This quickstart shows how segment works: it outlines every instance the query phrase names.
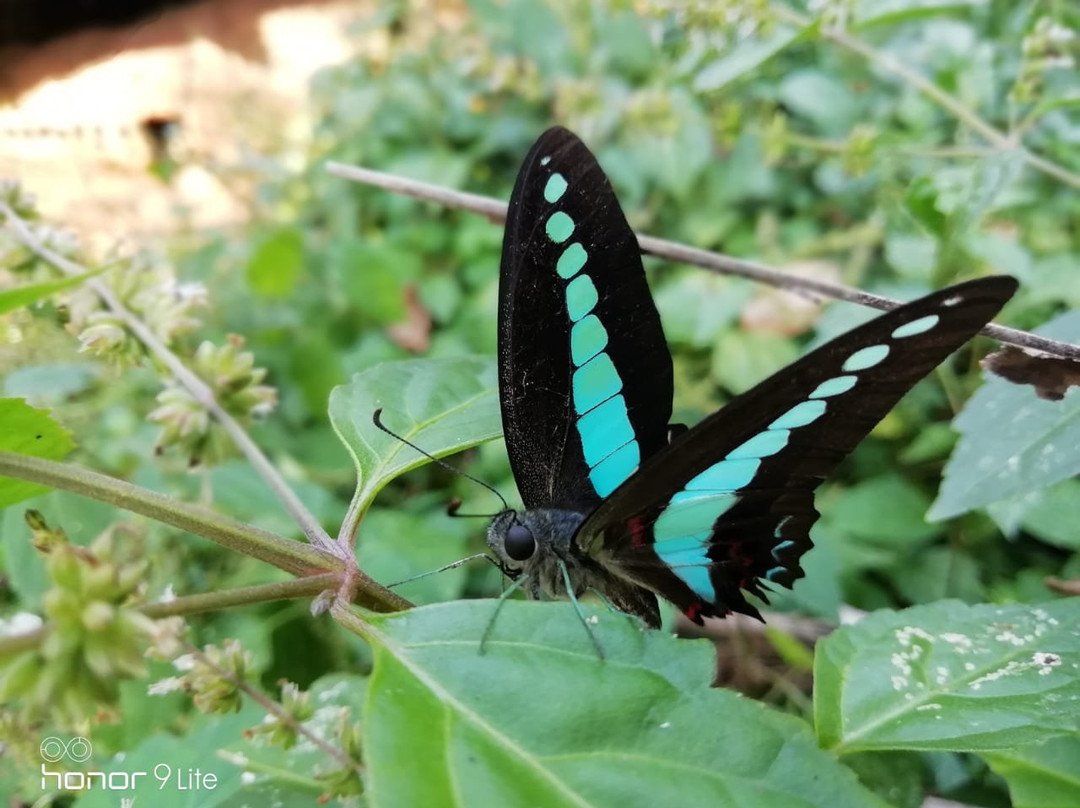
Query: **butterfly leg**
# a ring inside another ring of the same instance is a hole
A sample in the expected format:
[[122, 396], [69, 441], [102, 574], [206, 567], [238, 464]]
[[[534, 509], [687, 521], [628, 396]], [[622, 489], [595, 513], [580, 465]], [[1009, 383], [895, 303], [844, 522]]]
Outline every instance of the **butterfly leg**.
[[500, 596], [490, 619], [481, 637], [479, 648], [479, 654], [483, 655], [485, 651], [485, 646], [492, 632], [499, 613], [507, 599], [519, 588], [528, 581], [529, 576], [524, 574], [518, 577], [504, 590]]
[[596, 650], [598, 657], [602, 662], [605, 658], [605, 654], [603, 648], [590, 623], [586, 617], [576, 596], [574, 590], [568, 570], [564, 561], [560, 558], [555, 558], [558, 564], [565, 584], [567, 593], [575, 611]]
[[430, 570], [387, 585], [385, 586], [391, 589], [395, 587], [447, 571], [457, 568], [471, 561], [482, 558], [499, 567], [499, 563], [485, 553], [479, 553], [455, 561], [433, 570]]

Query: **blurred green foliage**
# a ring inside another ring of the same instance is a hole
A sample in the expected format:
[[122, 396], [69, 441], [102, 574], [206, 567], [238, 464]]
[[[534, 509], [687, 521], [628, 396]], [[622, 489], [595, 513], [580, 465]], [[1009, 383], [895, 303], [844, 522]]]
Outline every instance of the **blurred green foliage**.
[[[240, 333], [280, 399], [277, 411], [252, 433], [332, 533], [355, 491], [352, 460], [335, 435], [327, 412], [331, 390], [382, 360], [493, 354], [501, 228], [480, 218], [329, 177], [322, 165], [332, 159], [506, 199], [521, 158], [539, 133], [555, 122], [575, 130], [599, 156], [635, 229], [904, 298], [965, 278], [1002, 271], [1019, 277], [1023, 287], [1002, 318], [1029, 329], [1080, 303], [1080, 195], [1076, 186], [1032, 167], [1027, 149], [1074, 172], [1080, 171], [1074, 42], [1059, 32], [1080, 26], [1080, 12], [1064, 3], [962, 2], [815, 2], [813, 21], [782, 13], [773, 4], [598, 0], [472, 0], [434, 14], [428, 3], [389, 3], [356, 25], [357, 58], [319, 74], [311, 87], [315, 126], [300, 171], [294, 155], [269, 155], [244, 168], [258, 180], [248, 227], [174, 244], [168, 257], [181, 280], [206, 284], [209, 301], [186, 348]], [[820, 521], [804, 579], [780, 604], [834, 620], [841, 602], [866, 610], [943, 600], [1033, 603], [1056, 597], [1041, 581], [1047, 575], [1080, 577], [1075, 511], [1075, 465], [1026, 489], [1011, 488], [967, 506], [936, 505], [947, 521], [925, 522], [957, 437], [948, 425], [981, 381], [976, 361], [990, 346], [978, 339], [910, 393], [819, 492]], [[233, 460], [190, 474], [187, 455], [151, 452], [159, 430], [147, 422], [160, 383], [147, 367], [118, 370], [76, 351], [56, 328], [57, 308], [19, 313], [24, 342], [0, 356], [4, 393], [48, 406], [80, 441], [76, 461], [288, 534], [298, 533], [249, 468]], [[819, 309], [775, 290], [649, 259], [646, 264], [676, 363], [676, 419], [693, 423], [811, 347], [870, 316], [844, 303]], [[466, 511], [491, 512], [492, 496], [430, 464], [383, 489], [359, 533], [359, 556], [377, 577], [404, 578], [483, 548], [480, 523], [452, 523], [439, 513], [452, 496], [464, 497]], [[194, 619], [199, 643], [240, 638], [265, 686], [285, 677], [305, 687], [331, 671], [368, 669], [368, 649], [309, 617], [305, 604], [281, 603]], [[21, 519], [34, 506], [83, 545], [122, 514], [55, 492], [6, 510], [0, 523], [5, 610], [35, 609], [47, 587]], [[935, 792], [984, 805], [1005, 805], [1005, 786], [978, 759], [942, 753], [865, 754], [857, 770], [880, 794]], [[157, 525], [141, 525], [153, 564], [148, 591], [202, 592], [278, 579], [267, 567]], [[122, 689], [126, 727], [112, 742], [121, 751], [157, 727], [183, 728], [189, 720], [182, 699], [147, 708], [144, 695]], [[415, 584], [410, 598], [439, 600], [498, 592], [495, 570], [476, 566]], [[889, 59], [915, 70], [1000, 132], [1009, 145], [992, 142], [884, 66]], [[510, 495], [514, 489], [502, 445], [491, 442], [460, 458], [470, 471]], [[870, 49], [870, 60], [828, 35], [839, 19]], [[991, 759], [1000, 774], [1031, 764], [1019, 752]], [[994, 425], [973, 415], [973, 442]], [[1075, 393], [1047, 423], [1075, 412]], [[904, 773], [903, 783], [881, 784], [882, 770]], [[1076, 444], [1057, 447], [1076, 463]]]

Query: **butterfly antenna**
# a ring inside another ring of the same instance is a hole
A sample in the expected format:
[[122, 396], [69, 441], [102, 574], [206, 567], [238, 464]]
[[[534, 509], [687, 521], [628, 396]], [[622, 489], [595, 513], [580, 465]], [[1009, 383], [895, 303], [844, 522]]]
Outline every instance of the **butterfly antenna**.
[[[475, 483], [480, 485], [495, 494], [501, 502], [504, 510], [511, 510], [508, 503], [498, 490], [489, 484], [436, 457], [387, 427], [382, 423], [381, 416], [383, 410], [380, 406], [373, 412], [373, 423], [377, 428], [415, 450], [440, 466]], [[489, 517], [495, 515], [471, 514], [458, 514], [457, 511], [460, 506], [460, 500], [454, 499], [448, 507], [447, 513], [452, 516], [484, 516]]]

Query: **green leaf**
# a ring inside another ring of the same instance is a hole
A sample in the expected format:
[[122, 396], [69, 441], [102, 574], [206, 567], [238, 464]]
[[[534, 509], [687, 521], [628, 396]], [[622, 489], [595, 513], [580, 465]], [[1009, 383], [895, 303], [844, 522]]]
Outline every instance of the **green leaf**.
[[87, 280], [105, 271], [109, 266], [105, 266], [85, 273], [52, 281], [48, 281], [31, 284], [8, 290], [0, 291], [0, 314], [7, 313], [45, 298], [55, 293], [79, 286]]
[[18, 368], [7, 373], [2, 380], [2, 391], [5, 396], [31, 399], [38, 403], [46, 402], [61, 401], [91, 388], [102, 375], [102, 367], [89, 362], [79, 363], [58, 363], [31, 365]]
[[351, 383], [335, 388], [330, 396], [329, 413], [333, 427], [352, 455], [358, 474], [358, 484], [350, 509], [350, 514], [363, 515], [379, 490], [395, 477], [428, 462], [424, 456], [377, 428], [372, 420], [375, 409], [383, 408], [382, 420], [386, 426], [436, 457], [448, 455], [497, 437], [502, 433], [494, 361], [486, 356], [387, 362], [355, 375]]
[[1062, 548], [1080, 551], [1080, 480], [1068, 479], [1031, 496], [1033, 500], [1021, 519], [1023, 529], [1044, 541]]
[[896, 25], [900, 23], [936, 15], [955, 15], [982, 4], [982, 0], [857, 0], [852, 17], [852, 30], [861, 30], [880, 25]]
[[755, 36], [741, 41], [719, 58], [703, 67], [694, 79], [693, 87], [696, 92], [708, 92], [718, 90], [757, 68], [806, 35], [816, 28], [816, 23], [802, 29], [786, 25], [778, 25], [768, 34], [762, 37]]
[[923, 785], [924, 769], [922, 761], [917, 754], [908, 752], [866, 752], [845, 757], [844, 763], [854, 770], [863, 784], [895, 808], [919, 808], [923, 803], [925, 790]]
[[[36, 409], [28, 405], [22, 398], [0, 398], [0, 450], [52, 460], [60, 460], [74, 448], [74, 442], [69, 432], [54, 421], [49, 415], [47, 410]], [[46, 492], [48, 487], [8, 477], [0, 477], [0, 508]]]
[[853, 625], [842, 627], [817, 645], [815, 669], [815, 720], [821, 745], [838, 753], [891, 749], [963, 751], [1006, 749], [1075, 731], [1080, 694], [1080, 597], [1034, 607], [981, 605], [971, 606], [955, 601], [943, 601], [898, 612], [880, 611]]
[[[1062, 401], [1049, 401], [1037, 398], [1031, 387], [1016, 385], [994, 376], [972, 397], [953, 423], [962, 436], [945, 469], [941, 490], [928, 515], [932, 519], [945, 519], [988, 504], [1046, 487], [1080, 473], [1080, 391], [1072, 387]], [[1035, 332], [1043, 335], [1072, 342], [1080, 340], [1080, 310], [1062, 315]]]
[[853, 486], [842, 493], [830, 506], [828, 516], [837, 529], [855, 537], [860, 541], [899, 552], [904, 552], [933, 539], [943, 532], [943, 526], [928, 523], [924, 517], [931, 502], [922, 490], [899, 475], [887, 473]]
[[696, 271], [682, 274], [660, 288], [653, 298], [662, 318], [665, 335], [670, 343], [683, 344], [696, 348], [710, 347], [724, 330], [736, 323], [742, 309], [753, 294], [753, 290], [748, 284], [735, 282], [729, 278]]
[[248, 262], [246, 273], [248, 282], [254, 292], [261, 297], [269, 299], [282, 299], [290, 297], [294, 293], [303, 265], [303, 236], [297, 228], [283, 228], [262, 241]]
[[779, 98], [789, 110], [813, 122], [819, 130], [831, 134], [847, 133], [858, 114], [858, 103], [850, 88], [841, 81], [820, 70], [804, 69], [791, 72], [783, 78], [778, 89]]
[[[366, 515], [357, 553], [359, 566], [375, 580], [389, 584], [436, 569], [466, 556], [468, 538], [475, 533], [475, 523], [470, 520], [449, 518], [444, 512], [426, 516], [382, 508], [374, 508]], [[464, 566], [419, 579], [395, 589], [398, 593], [416, 604], [447, 601], [461, 596], [470, 570]]]
[[[711, 688], [715, 653], [710, 643], [679, 641], [664, 633], [647, 631], [631, 618], [601, 610], [590, 618], [607, 655], [600, 661], [569, 603], [506, 602], [482, 657], [477, 644], [496, 607], [492, 601], [465, 601], [420, 608], [388, 617], [368, 616], [375, 658], [365, 715], [365, 752], [371, 807], [442, 805], [563, 808], [644, 805], [743, 805], [758, 808], [877, 806], [882, 804], [858, 785], [852, 773], [816, 747], [803, 722], [727, 691]], [[424, 760], [423, 778], [407, 762]]]
[[[258, 723], [266, 715], [261, 707], [249, 703], [238, 714], [225, 716], [196, 716], [184, 735], [158, 734], [146, 740], [117, 760], [92, 766], [97, 771], [126, 773], [130, 781], [133, 774], [141, 772], [143, 776], [133, 778], [134, 788], [120, 792], [124, 797], [134, 798], [136, 806], [145, 802], [158, 808], [219, 808], [242, 788], [242, 770], [231, 762], [222, 759], [219, 750], [236, 740], [245, 729]], [[78, 800], [79, 808], [116, 808], [119, 802], [118, 792], [95, 787], [87, 790]], [[207, 787], [206, 775], [212, 775], [215, 780], [213, 789]]]
[[711, 365], [712, 374], [720, 384], [734, 394], [745, 392], [772, 373], [786, 366], [798, 357], [798, 350], [790, 339], [775, 334], [760, 332], [747, 332], [732, 330], [722, 335], [716, 343], [712, 354]]
[[1050, 740], [1042, 744], [1025, 746], [1015, 749], [983, 755], [993, 771], [1008, 782], [1013, 808], [1073, 808], [1080, 803], [1080, 734]]
[[405, 317], [404, 284], [418, 275], [421, 268], [421, 260], [414, 253], [384, 244], [368, 244], [358, 240], [339, 247], [336, 251], [335, 268], [340, 276], [350, 303], [377, 323], [386, 324], [399, 321]]

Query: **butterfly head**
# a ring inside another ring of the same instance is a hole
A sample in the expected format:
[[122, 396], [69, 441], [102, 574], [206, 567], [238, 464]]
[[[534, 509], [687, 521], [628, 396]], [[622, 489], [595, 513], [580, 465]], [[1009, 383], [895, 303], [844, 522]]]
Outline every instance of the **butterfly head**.
[[572, 538], [583, 518], [582, 514], [560, 510], [539, 509], [522, 511], [505, 510], [496, 515], [488, 528], [487, 543], [507, 574], [525, 572], [555, 555], [563, 557], [569, 547]]
[[538, 547], [536, 535], [536, 528], [528, 512], [523, 513], [512, 510], [505, 510], [496, 515], [489, 526], [487, 534], [487, 542], [504, 570], [510, 574], [521, 571], [536, 554]]

